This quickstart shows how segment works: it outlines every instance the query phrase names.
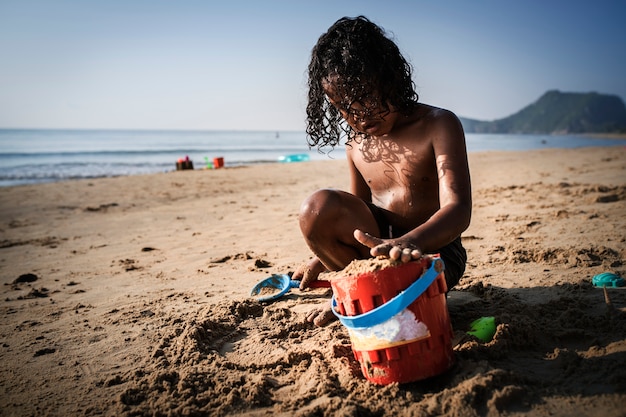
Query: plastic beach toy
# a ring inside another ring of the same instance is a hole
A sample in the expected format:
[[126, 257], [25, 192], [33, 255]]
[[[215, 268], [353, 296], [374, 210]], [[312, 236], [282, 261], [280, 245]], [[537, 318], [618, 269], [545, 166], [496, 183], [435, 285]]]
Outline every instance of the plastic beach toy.
[[384, 304], [358, 316], [345, 316], [339, 313], [337, 309], [337, 301], [335, 297], [331, 300], [332, 306], [332, 311], [339, 319], [342, 324], [349, 328], [365, 328], [374, 326], [382, 323], [404, 310], [423, 294], [435, 280], [440, 272], [444, 268], [443, 263], [438, 257], [431, 262], [430, 268], [425, 272], [421, 278], [417, 280], [405, 290], [401, 292], [395, 297]]
[[592, 282], [594, 286], [599, 287], [623, 287], [626, 283], [624, 279], [613, 273], [608, 272], [604, 272], [596, 275], [592, 278]]
[[309, 155], [307, 154], [290, 154], [292, 155], [288, 155], [280, 156], [278, 159], [279, 162], [287, 163], [296, 162], [300, 162], [309, 161], [310, 159]]
[[[290, 276], [285, 274], [274, 274], [269, 277], [262, 280], [253, 287], [250, 296], [258, 296], [257, 301], [273, 301], [283, 296], [292, 288], [296, 288], [300, 286], [300, 281], [296, 280], [291, 280]], [[308, 286], [311, 288], [330, 288], [330, 281], [315, 280]], [[265, 295], [261, 293], [266, 293]]]
[[470, 328], [471, 330], [466, 333], [474, 336], [483, 342], [487, 342], [491, 341], [496, 332], [495, 317], [482, 317], [470, 323]]
[[452, 343], [453, 332], [446, 303], [447, 287], [444, 274], [445, 263], [437, 256], [428, 256], [416, 261], [393, 265], [379, 269], [363, 271], [356, 274], [348, 274], [334, 278], [331, 282], [333, 291], [332, 310], [348, 331], [355, 359], [359, 362], [363, 376], [372, 383], [380, 385], [395, 383], [401, 384], [424, 379], [440, 374], [450, 368], [454, 362]]

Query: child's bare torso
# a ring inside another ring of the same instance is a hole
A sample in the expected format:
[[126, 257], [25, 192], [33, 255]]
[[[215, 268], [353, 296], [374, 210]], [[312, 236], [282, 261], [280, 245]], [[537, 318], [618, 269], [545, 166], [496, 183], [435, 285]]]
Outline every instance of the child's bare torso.
[[438, 171], [432, 137], [437, 131], [439, 109], [420, 104], [415, 114], [404, 119], [388, 134], [381, 137], [371, 137], [354, 142], [347, 149], [348, 158], [353, 165], [353, 177], [352, 192], [365, 200], [369, 200], [374, 204], [389, 211], [388, 220], [392, 225], [406, 230], [414, 228], [428, 220], [440, 207]]

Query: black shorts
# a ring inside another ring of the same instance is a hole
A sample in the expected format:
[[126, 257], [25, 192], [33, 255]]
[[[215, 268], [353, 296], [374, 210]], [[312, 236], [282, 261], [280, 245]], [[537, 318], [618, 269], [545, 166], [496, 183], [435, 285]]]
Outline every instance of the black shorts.
[[[459, 281], [464, 274], [467, 260], [467, 255], [466, 251], [462, 245], [460, 236], [453, 241], [441, 248], [431, 253], [439, 253], [445, 265], [445, 276], [448, 290], [452, 289]], [[367, 203], [378, 225], [381, 234], [380, 238], [387, 239], [402, 236], [409, 231], [395, 228], [389, 223], [385, 214], [385, 210], [371, 203]]]

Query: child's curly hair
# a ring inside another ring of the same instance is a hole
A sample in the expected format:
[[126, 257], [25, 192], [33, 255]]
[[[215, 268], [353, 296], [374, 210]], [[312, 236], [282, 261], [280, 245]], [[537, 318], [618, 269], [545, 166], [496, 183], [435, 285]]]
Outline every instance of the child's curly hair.
[[312, 51], [308, 72], [307, 136], [308, 146], [321, 148], [327, 146], [333, 147], [339, 144], [343, 133], [347, 136], [346, 144], [358, 135], [343, 119], [339, 111], [329, 101], [323, 88], [323, 82], [332, 80], [332, 85], [345, 101], [341, 105], [348, 109], [353, 102], [373, 102], [388, 109], [389, 104], [403, 114], [407, 114], [416, 106], [418, 99], [412, 79], [412, 70], [394, 42], [386, 36], [385, 31], [362, 15], [355, 18], [344, 17], [340, 19], [321, 36]]

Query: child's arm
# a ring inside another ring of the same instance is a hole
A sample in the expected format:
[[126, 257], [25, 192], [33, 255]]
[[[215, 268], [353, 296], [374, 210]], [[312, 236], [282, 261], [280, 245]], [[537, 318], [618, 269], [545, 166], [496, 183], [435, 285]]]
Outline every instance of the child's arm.
[[435, 156], [439, 186], [439, 209], [424, 223], [405, 235], [405, 239], [414, 244], [425, 252], [431, 252], [439, 249], [458, 237], [469, 226], [472, 208], [471, 185], [464, 134], [459, 119], [452, 113], [444, 110], [433, 127], [432, 144]]

